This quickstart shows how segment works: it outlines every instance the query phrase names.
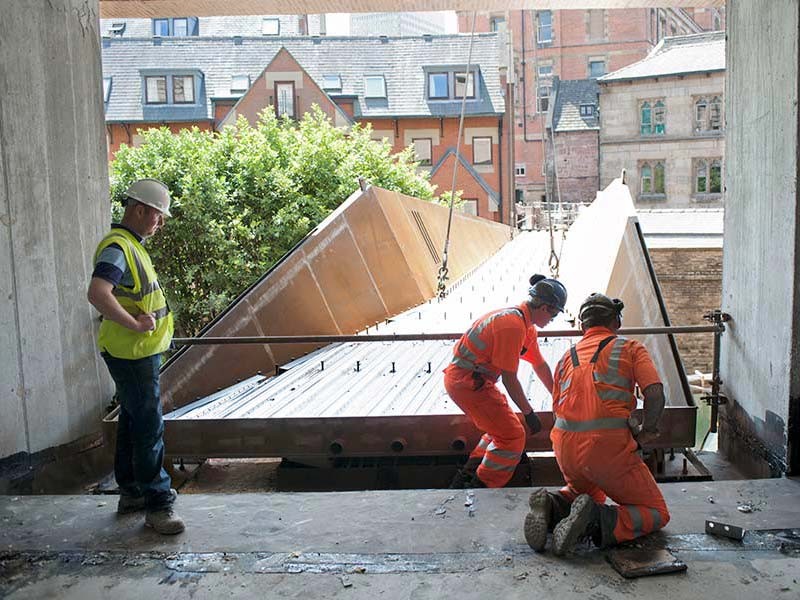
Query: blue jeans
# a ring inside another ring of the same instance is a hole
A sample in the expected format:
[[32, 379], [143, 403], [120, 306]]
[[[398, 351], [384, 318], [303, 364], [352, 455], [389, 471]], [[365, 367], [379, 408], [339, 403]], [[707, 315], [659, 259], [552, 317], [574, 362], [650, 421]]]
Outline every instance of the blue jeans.
[[110, 374], [116, 385], [120, 405], [115, 456], [115, 475], [121, 494], [133, 497], [144, 497], [146, 510], [158, 510], [170, 506], [173, 501], [170, 491], [171, 479], [163, 467], [164, 449], [163, 435], [164, 429], [161, 406], [159, 382], [160, 354], [135, 360], [119, 359], [102, 352]]

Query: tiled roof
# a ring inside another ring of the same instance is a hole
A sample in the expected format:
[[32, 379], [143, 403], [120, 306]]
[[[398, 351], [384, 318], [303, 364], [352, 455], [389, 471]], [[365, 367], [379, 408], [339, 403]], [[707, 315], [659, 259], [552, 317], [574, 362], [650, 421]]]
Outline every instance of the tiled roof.
[[[230, 92], [231, 76], [248, 73], [251, 83], [259, 76], [281, 47], [285, 47], [320, 86], [324, 75], [340, 75], [342, 83], [341, 94], [357, 96], [356, 115], [361, 117], [448, 116], [460, 114], [461, 100], [429, 101], [426, 97], [426, 68], [465, 69], [470, 37], [462, 34], [438, 36], [385, 38], [349, 37], [283, 37], [279, 38], [243, 37], [237, 46], [233, 38], [163, 38], [158, 46], [150, 39], [111, 38], [103, 41], [103, 76], [113, 78], [110, 99], [106, 106], [106, 120], [114, 122], [170, 121], [213, 119], [211, 97], [238, 97]], [[503, 114], [504, 100], [500, 81], [498, 35], [491, 33], [475, 35], [472, 63], [480, 69], [475, 100], [466, 100], [468, 115]], [[203, 84], [197, 106], [142, 106], [142, 70], [158, 71], [193, 70], [201, 72]], [[379, 100], [364, 98], [364, 75], [385, 75], [387, 98]]]
[[680, 209], [637, 209], [637, 216], [648, 247], [655, 248], [698, 247], [722, 247], [724, 214], [724, 208], [682, 208]]
[[[599, 121], [597, 117], [597, 109], [599, 86], [593, 78], [583, 80], [558, 80], [554, 88], [555, 98], [553, 110], [553, 130], [558, 131], [599, 130]], [[592, 116], [581, 116], [580, 109], [581, 105], [590, 105], [592, 109]]]
[[[211, 16], [198, 18], [198, 35], [202, 37], [230, 37], [235, 35], [248, 36], [261, 36], [263, 18], [278, 18], [280, 35], [285, 36], [299, 35], [299, 19], [297, 15], [253, 15], [251, 16]], [[101, 35], [114, 37], [111, 29], [114, 23], [125, 23], [125, 28], [121, 38], [143, 38], [152, 37], [153, 31], [152, 19], [146, 18], [120, 18], [118, 19], [100, 19], [100, 29]]]
[[602, 83], [671, 75], [720, 71], [725, 71], [725, 31], [718, 31], [682, 36], [664, 38], [644, 59], [602, 77], [597, 80]]

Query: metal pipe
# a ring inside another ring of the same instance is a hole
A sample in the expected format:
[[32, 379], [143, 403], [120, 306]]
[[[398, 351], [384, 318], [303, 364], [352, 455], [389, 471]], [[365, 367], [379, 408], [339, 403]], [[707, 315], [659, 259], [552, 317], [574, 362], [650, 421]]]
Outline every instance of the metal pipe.
[[[458, 340], [464, 333], [460, 333], [412, 334], [356, 335], [319, 335], [297, 336], [247, 336], [184, 338], [173, 338], [173, 342], [178, 345], [217, 345], [240, 344], [322, 343], [359, 342], [431, 341], [442, 340]], [[722, 325], [706, 325], [621, 328], [617, 333], [621, 335], [679, 334], [720, 333], [725, 330]], [[579, 330], [550, 330], [544, 329], [538, 331], [539, 338], [574, 337], [579, 337], [584, 334]]]

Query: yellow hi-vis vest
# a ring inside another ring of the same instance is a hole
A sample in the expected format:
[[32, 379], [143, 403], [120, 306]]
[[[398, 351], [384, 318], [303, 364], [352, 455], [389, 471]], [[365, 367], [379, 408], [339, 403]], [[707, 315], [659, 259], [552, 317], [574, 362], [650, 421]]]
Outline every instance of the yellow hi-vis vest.
[[167, 305], [166, 300], [157, 280], [157, 276], [148, 253], [137, 239], [128, 231], [122, 228], [115, 228], [98, 244], [94, 260], [95, 264], [100, 253], [109, 245], [115, 243], [122, 249], [134, 283], [132, 288], [118, 285], [113, 290], [114, 295], [124, 309], [135, 317], [140, 314], [153, 313], [156, 325], [155, 330], [142, 333], [129, 329], [108, 319], [103, 319], [98, 333], [98, 344], [101, 350], [116, 358], [135, 360], [164, 352], [169, 346], [174, 331], [173, 316]]

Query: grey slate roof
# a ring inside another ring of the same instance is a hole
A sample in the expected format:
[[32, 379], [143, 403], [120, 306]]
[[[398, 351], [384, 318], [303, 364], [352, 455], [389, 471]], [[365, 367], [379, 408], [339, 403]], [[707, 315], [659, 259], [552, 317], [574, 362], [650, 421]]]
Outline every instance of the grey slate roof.
[[598, 81], [602, 83], [671, 75], [725, 71], [725, 31], [718, 31], [682, 36], [664, 38], [644, 59], [601, 77]]
[[[299, 35], [299, 17], [295, 15], [249, 15], [247, 16], [218, 16], [198, 17], [199, 30], [198, 35], [202, 37], [218, 37], [239, 35], [244, 36], [262, 36], [262, 23], [264, 18], [279, 18], [280, 36], [288, 36]], [[125, 28], [121, 38], [143, 38], [152, 37], [153, 32], [152, 19], [146, 18], [118, 18], [114, 19], [100, 19], [100, 31], [102, 36], [113, 36], [111, 30], [112, 24], [125, 22]]]
[[[104, 77], [112, 77], [110, 98], [106, 106], [106, 121], [113, 122], [173, 121], [213, 119], [211, 97], [239, 97], [230, 91], [231, 77], [238, 74], [249, 74], [251, 83], [259, 76], [281, 47], [285, 47], [322, 88], [322, 75], [341, 75], [343, 95], [356, 96], [356, 117], [414, 117], [459, 115], [461, 100], [429, 101], [426, 96], [426, 70], [465, 69], [470, 36], [456, 35], [387, 38], [363, 37], [282, 37], [278, 38], [242, 37], [240, 46], [231, 38], [163, 38], [158, 46], [150, 39], [105, 38], [102, 52]], [[473, 65], [481, 70], [476, 85], [476, 99], [465, 102], [468, 115], [498, 115], [504, 112], [504, 99], [500, 79], [498, 37], [496, 33], [476, 34], [472, 53]], [[149, 72], [195, 71], [202, 74], [202, 86], [197, 106], [143, 106], [143, 70]], [[364, 99], [364, 75], [381, 75], [385, 76], [387, 99]]]
[[[558, 80], [555, 86], [555, 97], [553, 109], [553, 128], [556, 132], [599, 130], [599, 121], [597, 117], [597, 110], [599, 87], [595, 79], [586, 79], [584, 80]], [[593, 109], [591, 117], [580, 116], [580, 105], [591, 105]]]
[[722, 247], [723, 238], [724, 208], [679, 208], [677, 209], [637, 209], [637, 214], [645, 240], [649, 248], [717, 248]]

